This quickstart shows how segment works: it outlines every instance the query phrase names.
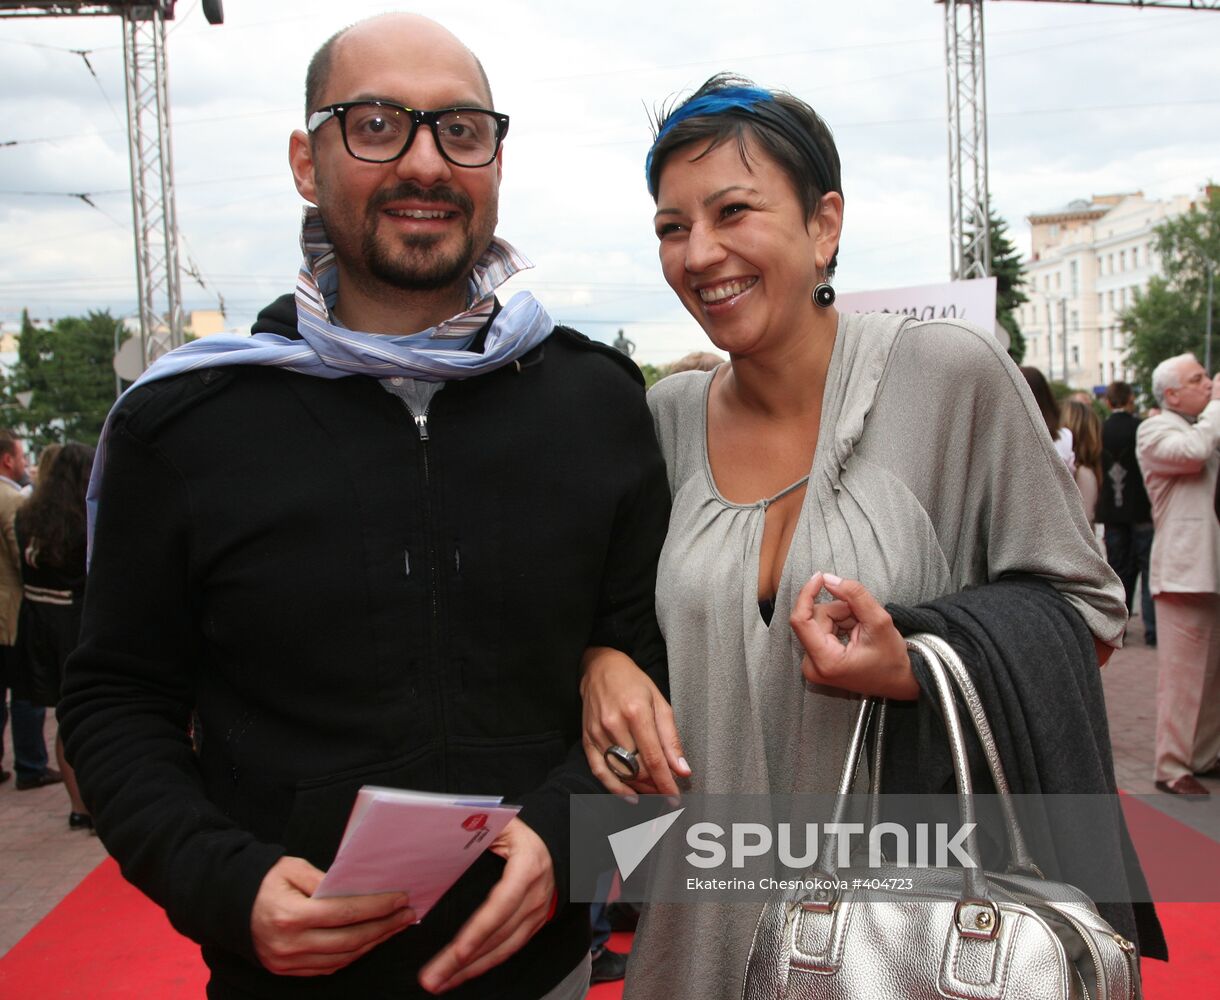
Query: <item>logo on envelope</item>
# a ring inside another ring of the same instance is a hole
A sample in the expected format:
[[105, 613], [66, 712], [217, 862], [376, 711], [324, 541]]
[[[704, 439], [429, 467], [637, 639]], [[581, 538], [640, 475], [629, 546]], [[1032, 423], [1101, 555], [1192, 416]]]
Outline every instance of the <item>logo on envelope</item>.
[[476, 813], [468, 816], [460, 823], [463, 829], [473, 834], [463, 849], [468, 849], [475, 844], [480, 842], [486, 838], [490, 832], [487, 827], [488, 813]]

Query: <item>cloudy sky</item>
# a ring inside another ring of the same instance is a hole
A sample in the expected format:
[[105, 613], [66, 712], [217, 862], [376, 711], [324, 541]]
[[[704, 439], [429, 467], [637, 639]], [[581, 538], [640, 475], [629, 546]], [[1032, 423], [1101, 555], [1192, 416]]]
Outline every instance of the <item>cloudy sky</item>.
[[[448, 0], [411, 6], [450, 27], [483, 58], [501, 110], [511, 115], [498, 230], [538, 264], [514, 284], [532, 288], [554, 316], [606, 341], [621, 328], [638, 344], [637, 360], [664, 362], [702, 344], [702, 336], [661, 280], [641, 164], [650, 141], [646, 110], [726, 69], [796, 93], [818, 109], [835, 131], [843, 162], [846, 220], [837, 284], [849, 291], [940, 282], [948, 274], [947, 145], [943, 8], [930, 0], [752, 0], [748, 4], [642, 0], [501, 0], [495, 4]], [[985, 4], [992, 199], [1022, 248], [1027, 242], [1025, 215], [1105, 192], [1141, 190], [1153, 198], [1192, 192], [1220, 171], [1220, 13], [999, 0]], [[208, 26], [196, 0], [180, 0], [168, 43], [173, 145], [182, 263], [199, 276], [182, 278], [187, 308], [215, 308], [222, 296], [230, 327], [245, 328], [262, 305], [291, 287], [299, 257], [297, 234], [300, 204], [286, 164], [287, 136], [302, 120], [302, 80], [310, 54], [330, 33], [361, 17], [397, 7], [361, 0], [225, 0], [225, 25]], [[0, 18], [0, 323], [14, 324], [24, 306], [41, 319], [106, 307], [123, 316], [136, 312], [120, 25], [114, 17]]]

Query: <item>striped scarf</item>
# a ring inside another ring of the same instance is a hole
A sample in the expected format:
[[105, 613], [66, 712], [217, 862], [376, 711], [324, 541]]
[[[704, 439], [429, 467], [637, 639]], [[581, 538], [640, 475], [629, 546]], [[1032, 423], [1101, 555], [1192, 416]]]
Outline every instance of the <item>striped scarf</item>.
[[472, 271], [468, 287], [469, 309], [433, 327], [408, 335], [376, 335], [347, 329], [333, 321], [332, 310], [338, 296], [338, 264], [318, 210], [311, 206], [304, 210], [301, 238], [303, 257], [295, 294], [299, 340], [264, 331], [250, 336], [218, 335], [193, 340], [156, 360], [116, 402], [101, 432], [87, 495], [90, 552], [110, 421], [128, 392], [146, 383], [187, 372], [228, 365], [263, 365], [329, 379], [358, 375], [386, 378], [397, 376], [436, 382], [467, 378], [493, 371], [522, 357], [549, 336], [555, 324], [529, 292], [518, 292], [490, 323], [481, 353], [469, 349], [476, 335], [494, 311], [494, 291], [516, 272], [534, 266], [505, 241], [495, 237]]

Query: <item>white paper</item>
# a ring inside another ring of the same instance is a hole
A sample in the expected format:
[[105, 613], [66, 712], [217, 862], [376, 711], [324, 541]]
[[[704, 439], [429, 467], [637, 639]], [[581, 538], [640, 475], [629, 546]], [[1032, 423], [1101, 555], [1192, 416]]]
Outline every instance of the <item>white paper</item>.
[[516, 815], [520, 807], [501, 805], [500, 797], [448, 795], [364, 785], [358, 793], [335, 860], [313, 896], [319, 898], [398, 891], [407, 892], [418, 921], [424, 916]]

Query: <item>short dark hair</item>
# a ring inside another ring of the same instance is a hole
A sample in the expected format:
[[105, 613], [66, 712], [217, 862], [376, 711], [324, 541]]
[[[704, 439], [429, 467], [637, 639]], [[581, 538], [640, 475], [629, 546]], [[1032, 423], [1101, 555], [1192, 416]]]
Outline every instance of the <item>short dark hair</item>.
[[[729, 140], [735, 141], [744, 162], [747, 156], [746, 141], [748, 137], [783, 170], [791, 182], [808, 220], [814, 216], [824, 194], [831, 191], [842, 195], [840, 158], [829, 126], [807, 103], [783, 91], [764, 91], [768, 98], [753, 106], [766, 113], [758, 113], [744, 106], [731, 106], [717, 112], [682, 115], [682, 110], [693, 102], [715, 96], [718, 92], [740, 88], [757, 89], [751, 80], [722, 72], [710, 78], [689, 98], [655, 115], [657, 139], [650, 152], [647, 168], [649, 190], [656, 196], [660, 175], [667, 159], [679, 148], [694, 142], [706, 142], [706, 147], [695, 159], [704, 157]], [[826, 268], [832, 277], [837, 264], [837, 248]], [[667, 123], [676, 116], [679, 120], [667, 128]]]
[[1110, 407], [1115, 410], [1123, 408], [1130, 404], [1134, 397], [1133, 386], [1123, 381], [1113, 381], [1106, 388], [1106, 399]]
[[[332, 68], [335, 44], [355, 25], [349, 25], [332, 34], [314, 54], [308, 65], [305, 83], [305, 114], [306, 120], [319, 105]], [[489, 109], [494, 110], [494, 102], [488, 77], [480, 60], [471, 52], [487, 96]]]

